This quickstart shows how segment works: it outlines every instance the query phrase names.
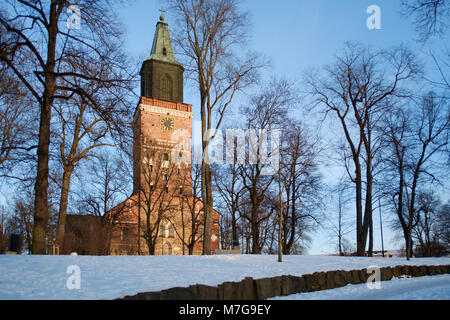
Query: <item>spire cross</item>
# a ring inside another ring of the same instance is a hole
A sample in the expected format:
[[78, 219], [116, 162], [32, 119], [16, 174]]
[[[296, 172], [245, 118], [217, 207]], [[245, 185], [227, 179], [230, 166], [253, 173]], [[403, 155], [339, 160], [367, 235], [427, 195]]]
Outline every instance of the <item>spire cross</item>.
[[165, 10], [162, 8], [158, 10], [161, 12], [160, 20], [163, 21], [164, 21], [164, 14]]

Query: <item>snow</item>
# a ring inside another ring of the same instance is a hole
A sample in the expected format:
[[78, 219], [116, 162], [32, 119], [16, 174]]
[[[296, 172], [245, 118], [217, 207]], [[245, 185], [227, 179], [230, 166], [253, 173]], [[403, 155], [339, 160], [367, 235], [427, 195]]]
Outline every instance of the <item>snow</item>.
[[[142, 292], [157, 291], [174, 287], [186, 287], [193, 284], [202, 284], [215, 286], [226, 281], [239, 281], [247, 277], [259, 278], [283, 275], [300, 275], [313, 273], [317, 271], [362, 269], [372, 266], [379, 267], [401, 265], [450, 265], [450, 258], [418, 258], [407, 261], [403, 258], [381, 258], [318, 256], [283, 256], [283, 263], [278, 263], [275, 255], [225, 255], [203, 256], [46, 256], [20, 255], [0, 255], [0, 299], [4, 300], [39, 299], [78, 300], [113, 299]], [[73, 281], [77, 275], [73, 270], [79, 270], [79, 290]], [[75, 265], [79, 268], [68, 268]]]
[[374, 288], [370, 289], [366, 284], [350, 285], [336, 289], [296, 294], [288, 296], [272, 298], [267, 300], [450, 300], [450, 274], [444, 275], [430, 276], [415, 278], [395, 278], [389, 281], [384, 281], [379, 283], [379, 289]]

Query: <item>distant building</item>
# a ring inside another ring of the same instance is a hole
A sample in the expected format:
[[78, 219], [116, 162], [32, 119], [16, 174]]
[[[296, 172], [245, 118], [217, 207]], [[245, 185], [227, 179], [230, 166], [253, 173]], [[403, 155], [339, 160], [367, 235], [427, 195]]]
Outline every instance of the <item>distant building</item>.
[[76, 252], [81, 255], [87, 254], [92, 255], [105, 255], [109, 254], [109, 244], [107, 240], [107, 231], [103, 222], [103, 217], [90, 215], [67, 215], [66, 222], [64, 244], [60, 253], [65, 254], [69, 254], [73, 252]]

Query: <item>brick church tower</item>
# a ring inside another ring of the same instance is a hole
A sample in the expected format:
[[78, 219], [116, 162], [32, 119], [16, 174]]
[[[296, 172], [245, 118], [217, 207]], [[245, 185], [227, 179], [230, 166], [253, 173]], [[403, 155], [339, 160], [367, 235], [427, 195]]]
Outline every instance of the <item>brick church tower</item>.
[[[190, 177], [186, 170], [190, 173], [190, 167], [186, 164], [191, 162], [191, 148], [190, 143], [192, 136], [192, 124], [193, 114], [191, 105], [183, 103], [183, 75], [184, 69], [180, 63], [175, 59], [168, 27], [162, 16], [157, 25], [150, 57], [144, 61], [140, 71], [141, 81], [141, 99], [135, 112], [133, 124], [134, 139], [133, 150], [134, 166], [133, 193], [146, 190], [149, 182], [144, 180], [145, 171], [150, 165], [152, 170], [158, 169], [158, 165], [167, 166], [169, 161], [178, 164], [176, 171], [184, 176]], [[179, 187], [179, 183], [173, 180], [169, 184], [170, 189]], [[163, 162], [158, 164], [158, 159]]]
[[[133, 148], [133, 193], [130, 198], [115, 208], [110, 212], [120, 212], [121, 221], [114, 229], [111, 241], [111, 254], [188, 254], [189, 250], [194, 254], [201, 254], [203, 246], [203, 205], [201, 200], [192, 196], [192, 183], [191, 148], [193, 112], [191, 104], [185, 104], [183, 100], [183, 79], [184, 67], [176, 60], [173, 50], [168, 25], [162, 16], [157, 24], [150, 56], [143, 62], [140, 73], [141, 79], [141, 97], [135, 112], [132, 126], [134, 135]], [[213, 250], [219, 248], [219, 213], [214, 211], [211, 244]], [[193, 238], [199, 240], [189, 248], [189, 240]]]

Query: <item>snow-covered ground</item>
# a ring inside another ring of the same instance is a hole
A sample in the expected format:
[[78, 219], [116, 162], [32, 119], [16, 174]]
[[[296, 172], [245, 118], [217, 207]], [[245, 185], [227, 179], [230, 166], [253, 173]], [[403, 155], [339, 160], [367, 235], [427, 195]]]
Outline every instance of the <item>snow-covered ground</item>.
[[[256, 278], [271, 277], [281, 275], [294, 275], [298, 276], [318, 271], [359, 269], [375, 266], [379, 267], [401, 265], [450, 265], [450, 258], [419, 258], [408, 261], [403, 258], [373, 258], [318, 256], [283, 256], [283, 263], [277, 263], [277, 256], [265, 255], [227, 255], [205, 256], [106, 256], [102, 257], [88, 256], [40, 256], [22, 255], [18, 256], [0, 255], [0, 299], [113, 299], [142, 292], [157, 291], [173, 287], [184, 287], [194, 284], [202, 284], [215, 286], [226, 281], [239, 281], [249, 276]], [[78, 290], [76, 281], [80, 280]], [[450, 278], [441, 278], [446, 281]]]
[[278, 297], [267, 300], [450, 300], [450, 274], [442, 275], [413, 278], [395, 278], [390, 281], [379, 282], [378, 290], [372, 282], [369, 288], [366, 284], [350, 285], [336, 289], [296, 294], [284, 297]]

